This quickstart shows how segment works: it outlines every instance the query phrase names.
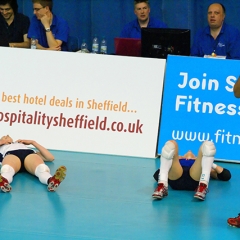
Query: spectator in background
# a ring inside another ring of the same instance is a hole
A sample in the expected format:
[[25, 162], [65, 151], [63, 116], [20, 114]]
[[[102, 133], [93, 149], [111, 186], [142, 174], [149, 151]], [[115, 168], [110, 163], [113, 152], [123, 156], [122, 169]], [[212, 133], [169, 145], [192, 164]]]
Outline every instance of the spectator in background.
[[125, 25], [121, 33], [120, 37], [125, 38], [136, 38], [140, 39], [141, 37], [141, 28], [145, 27], [152, 28], [167, 28], [167, 25], [159, 20], [156, 19], [149, 16], [150, 12], [150, 8], [149, 1], [147, 0], [135, 0], [134, 3], [134, 12], [137, 17], [135, 20]]
[[52, 0], [32, 0], [33, 5], [33, 9], [34, 15], [31, 21], [30, 26], [28, 33], [28, 38], [37, 38], [37, 49], [63, 51], [67, 51], [67, 44], [69, 32], [69, 28], [67, 22], [63, 19], [59, 17], [52, 13], [52, 8], [53, 4]]
[[29, 48], [30, 44], [29, 40], [27, 37], [28, 30], [30, 23], [29, 18], [26, 16], [20, 13], [18, 13], [18, 7], [17, 0], [0, 0], [0, 46], [5, 46], [23, 48]]
[[225, 23], [225, 8], [222, 4], [218, 3], [212, 3], [208, 8], [208, 26], [203, 29], [198, 31], [195, 37], [193, 45], [191, 51], [191, 56], [197, 56], [202, 57], [205, 55], [209, 55], [214, 57], [217, 56], [223, 56], [229, 59], [240, 59], [240, 34], [239, 30]]

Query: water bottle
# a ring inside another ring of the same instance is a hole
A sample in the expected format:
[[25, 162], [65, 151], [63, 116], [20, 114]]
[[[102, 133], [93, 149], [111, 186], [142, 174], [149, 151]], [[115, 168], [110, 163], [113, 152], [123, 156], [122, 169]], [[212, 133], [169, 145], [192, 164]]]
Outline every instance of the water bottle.
[[81, 52], [86, 53], [88, 52], [88, 47], [85, 39], [83, 39], [81, 46]]
[[33, 37], [31, 39], [31, 49], [36, 49], [37, 48], [36, 45], [37, 44], [36, 39], [37, 38]]
[[93, 39], [92, 46], [92, 53], [96, 53], [95, 54], [99, 52], [99, 44], [97, 36], [96, 35]]
[[101, 42], [100, 51], [101, 54], [107, 54], [107, 42], [105, 37], [103, 37]]

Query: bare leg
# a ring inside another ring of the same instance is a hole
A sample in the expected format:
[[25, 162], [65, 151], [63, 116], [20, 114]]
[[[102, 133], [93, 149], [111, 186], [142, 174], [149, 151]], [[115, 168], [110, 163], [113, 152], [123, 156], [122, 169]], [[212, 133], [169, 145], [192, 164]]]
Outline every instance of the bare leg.
[[199, 149], [197, 157], [190, 169], [190, 173], [191, 179], [192, 177], [195, 181], [199, 181], [202, 171], [202, 156], [203, 158], [202, 149], [202, 144]]
[[168, 178], [172, 180], [176, 180], [182, 176], [183, 170], [182, 166], [180, 165], [179, 158], [179, 152], [178, 143], [177, 145], [176, 141], [172, 140], [170, 141], [173, 142], [175, 146], [175, 153], [173, 158], [172, 167], [170, 168]]
[[9, 154], [5, 156], [2, 162], [2, 166], [7, 165], [11, 166], [14, 170], [16, 174], [20, 169], [21, 167], [21, 163], [20, 160], [17, 156]]
[[33, 175], [37, 176], [38, 177], [40, 182], [44, 184], [48, 185], [47, 189], [52, 192], [56, 191], [56, 190], [60, 184], [65, 178], [66, 174], [66, 168], [65, 166], [61, 166], [58, 168], [53, 177], [50, 173], [50, 170], [39, 155], [35, 154], [29, 154], [25, 159], [24, 164], [27, 171]]
[[205, 141], [201, 146], [199, 150], [198, 155], [194, 163], [190, 169], [190, 175], [194, 180], [202, 182], [208, 185], [210, 177], [210, 173], [212, 168], [212, 165], [214, 160], [214, 156], [216, 152], [216, 151], [215, 147], [213, 143], [209, 141]]
[[183, 172], [182, 166], [180, 165], [178, 152], [179, 152], [178, 148], [178, 144], [173, 140], [171, 140], [167, 142], [166, 143], [162, 149], [161, 157], [159, 178], [158, 183], [162, 182], [166, 184], [165, 182], [167, 182], [168, 178], [172, 180], [175, 180], [181, 177]]
[[50, 173], [50, 169], [48, 167], [44, 162], [40, 156], [36, 154], [30, 154], [25, 158], [24, 165], [27, 171], [33, 175], [37, 176], [39, 178], [40, 182], [47, 185], [48, 183], [49, 178], [53, 177], [52, 176]]
[[199, 185], [194, 196], [194, 197], [199, 199], [201, 200], [205, 200], [206, 195], [208, 191], [208, 187], [210, 176], [210, 174], [216, 151], [214, 144], [210, 141], [205, 141], [201, 146], [199, 150], [198, 156], [194, 163], [190, 169], [190, 175], [194, 180], [199, 181]]
[[24, 165], [27, 171], [33, 175], [35, 175], [35, 171], [38, 165], [43, 164], [45, 164], [41, 157], [39, 155], [35, 154], [31, 154], [27, 156], [24, 161]]

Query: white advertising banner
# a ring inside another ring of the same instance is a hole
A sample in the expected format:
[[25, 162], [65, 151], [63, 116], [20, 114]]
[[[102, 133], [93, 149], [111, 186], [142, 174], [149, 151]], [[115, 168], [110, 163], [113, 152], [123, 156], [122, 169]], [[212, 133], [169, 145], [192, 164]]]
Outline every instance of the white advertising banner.
[[160, 112], [165, 65], [165, 59], [153, 59], [104, 55], [33, 50], [27, 49], [4, 48], [0, 47], [1, 62], [0, 67], [1, 76], [0, 115], [1, 135], [10, 134], [14, 140], [21, 138], [35, 140], [49, 149], [130, 156], [155, 158], [157, 144]]

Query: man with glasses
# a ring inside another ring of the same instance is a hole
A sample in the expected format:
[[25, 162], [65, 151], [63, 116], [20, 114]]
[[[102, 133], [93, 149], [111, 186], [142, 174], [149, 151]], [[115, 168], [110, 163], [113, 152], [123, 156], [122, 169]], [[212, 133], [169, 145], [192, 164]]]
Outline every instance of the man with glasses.
[[149, 16], [150, 12], [150, 8], [149, 1], [147, 0], [134, 0], [134, 12], [137, 18], [133, 21], [125, 25], [121, 33], [120, 37], [125, 38], [135, 38], [140, 39], [141, 37], [141, 28], [145, 27], [152, 28], [167, 28], [167, 25], [157, 19], [153, 18]]
[[33, 11], [34, 15], [31, 21], [30, 26], [28, 33], [28, 38], [37, 38], [37, 49], [48, 50], [63, 51], [67, 51], [67, 43], [68, 39], [69, 29], [67, 22], [63, 19], [59, 17], [52, 13], [52, 8], [53, 4], [52, 0], [32, 0], [33, 6]]
[[18, 13], [18, 7], [17, 0], [0, 0], [0, 46], [12, 47], [25, 48], [29, 48], [30, 42], [29, 44], [29, 40], [27, 37], [28, 30], [30, 23], [30, 22], [28, 17], [20, 13]]

